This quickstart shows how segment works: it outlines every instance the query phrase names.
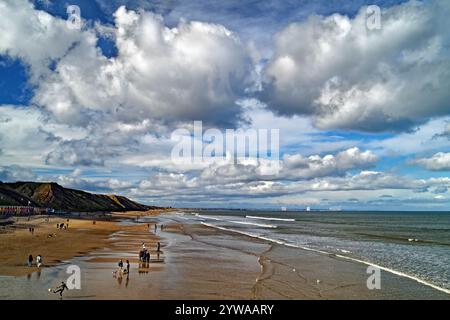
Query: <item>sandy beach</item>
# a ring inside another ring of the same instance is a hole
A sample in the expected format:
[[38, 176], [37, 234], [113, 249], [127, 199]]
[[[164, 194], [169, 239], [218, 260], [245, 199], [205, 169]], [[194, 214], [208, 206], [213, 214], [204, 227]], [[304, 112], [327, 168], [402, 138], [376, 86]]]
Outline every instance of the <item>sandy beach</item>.
[[[82, 290], [71, 290], [65, 294], [65, 299], [315, 299], [449, 299], [450, 296], [406, 278], [382, 271], [382, 290], [369, 290], [366, 285], [367, 276], [367, 266], [337, 257], [284, 246], [273, 243], [207, 227], [203, 225], [183, 223], [172, 213], [149, 212], [143, 213], [130, 212], [113, 214], [105, 221], [69, 218], [69, 230], [56, 230], [56, 223], [65, 222], [67, 218], [53, 217], [47, 221], [40, 216], [28, 221], [19, 221], [13, 226], [3, 227], [0, 236], [0, 259], [4, 262], [0, 270], [0, 299], [58, 299], [46, 290], [67, 278], [66, 267], [71, 264], [79, 266], [82, 271]], [[112, 272], [117, 269], [117, 262], [121, 259], [130, 259], [131, 273], [125, 277], [113, 277]], [[26, 260], [29, 253], [43, 255], [45, 267], [40, 269], [26, 267]], [[145, 265], [139, 262], [137, 253], [143, 241], [151, 251], [151, 262]], [[161, 253], [156, 253], [156, 242], [161, 242]], [[35, 232], [32, 236], [28, 230], [30, 225], [35, 226]], [[47, 238], [50, 233], [57, 235]]]
[[[69, 217], [33, 216], [28, 221], [28, 218], [12, 218], [16, 220], [14, 224], [2, 227], [0, 233], [0, 261], [4, 262], [0, 266], [0, 275], [21, 276], [37, 270], [34, 263], [32, 269], [25, 264], [30, 254], [35, 258], [39, 254], [44, 258], [44, 267], [53, 266], [75, 256], [81, 256], [96, 249], [108, 247], [112, 242], [107, 237], [116, 231], [132, 231], [136, 232], [148, 229], [147, 225], [120, 226], [116, 220], [120, 217], [130, 219], [141, 216], [144, 212], [127, 212], [125, 213], [113, 213], [107, 216], [101, 215], [94, 215], [90, 218], [86, 217], [78, 218], [74, 215]], [[149, 233], [142, 240], [153, 244], [157, 239]], [[161, 211], [145, 211], [146, 216], [158, 215]], [[57, 224], [68, 224], [68, 229], [58, 229]], [[29, 232], [29, 228], [34, 228], [34, 233]]]

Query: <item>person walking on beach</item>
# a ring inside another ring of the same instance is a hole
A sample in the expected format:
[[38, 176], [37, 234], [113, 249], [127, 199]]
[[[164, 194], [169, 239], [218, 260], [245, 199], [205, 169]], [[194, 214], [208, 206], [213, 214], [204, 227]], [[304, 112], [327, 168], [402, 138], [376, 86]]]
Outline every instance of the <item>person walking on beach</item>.
[[30, 254], [28, 258], [28, 266], [31, 267], [32, 267], [33, 260], [33, 256]]
[[157, 230], [157, 224], [155, 222], [154, 228], [155, 234]]
[[121, 259], [118, 264], [118, 266], [120, 270], [121, 272], [123, 268], [123, 260]]
[[127, 266], [126, 264], [127, 275], [128, 275], [130, 271], [130, 264], [129, 260], [126, 260], [126, 261]]
[[59, 293], [60, 295], [60, 299], [62, 299], [62, 296], [63, 292], [67, 289], [68, 291], [68, 289], [67, 285], [63, 282], [61, 282], [61, 285], [54, 289], [57, 289], [52, 291], [54, 292], [52, 293]]
[[161, 259], [160, 258], [160, 252], [161, 254], [160, 246], [161, 246], [159, 241], [158, 243], [157, 241], [157, 260]]
[[38, 255], [36, 258], [36, 264], [38, 268], [40, 268], [43, 262], [42, 256], [39, 254]]

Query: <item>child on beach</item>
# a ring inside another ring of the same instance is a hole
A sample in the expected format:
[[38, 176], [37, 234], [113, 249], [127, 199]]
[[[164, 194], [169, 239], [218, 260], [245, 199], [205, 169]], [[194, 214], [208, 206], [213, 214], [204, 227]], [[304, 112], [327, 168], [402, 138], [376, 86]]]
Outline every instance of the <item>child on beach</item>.
[[[52, 293], [59, 293], [60, 295], [60, 299], [62, 299], [62, 295], [65, 289], [69, 290], [68, 289], [67, 285], [63, 282], [61, 282], [61, 285], [54, 289], [57, 289], [52, 291], [54, 292]], [[51, 290], [50, 288], [49, 291]]]

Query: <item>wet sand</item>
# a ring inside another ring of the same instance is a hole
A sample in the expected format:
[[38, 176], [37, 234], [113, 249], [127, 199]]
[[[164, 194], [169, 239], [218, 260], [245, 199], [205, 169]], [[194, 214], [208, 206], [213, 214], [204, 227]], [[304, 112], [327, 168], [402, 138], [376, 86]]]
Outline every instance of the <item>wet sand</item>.
[[[182, 253], [184, 245], [191, 247], [199, 246], [209, 253], [192, 252], [188, 263], [184, 262], [184, 266], [181, 270], [183, 281], [201, 294], [205, 285], [217, 281], [220, 285], [222, 297], [228, 298], [269, 299], [400, 299], [406, 300], [413, 299], [450, 299], [450, 295], [425, 286], [410, 279], [401, 277], [381, 270], [381, 290], [368, 290], [367, 285], [367, 280], [369, 276], [366, 265], [347, 260], [331, 255], [326, 255], [301, 249], [288, 247], [236, 234], [196, 225], [182, 225], [182, 233], [189, 235], [191, 242], [178, 246], [177, 250]], [[227, 257], [246, 257], [248, 264], [241, 267], [233, 263], [216, 268], [217, 273], [208, 273], [210, 266], [203, 266], [214, 263], [214, 259], [221, 260], [223, 254]], [[205, 265], [194, 262], [203, 255], [213, 257], [212, 261], [204, 258]], [[199, 285], [196, 275], [204, 274]], [[234, 291], [229, 290], [227, 284], [230, 280]], [[234, 296], [232, 292], [239, 292], [239, 296]], [[214, 295], [210, 295], [201, 298], [210, 298]]]
[[[70, 290], [63, 299], [450, 299], [449, 295], [405, 278], [381, 271], [381, 290], [369, 290], [365, 284], [369, 276], [366, 272], [367, 266], [333, 256], [283, 246], [260, 240], [195, 224], [183, 223], [173, 213], [150, 217], [139, 216], [137, 221], [129, 217], [111, 227], [107, 223], [109, 234], [89, 252], [66, 260], [52, 267], [48, 267], [25, 276], [0, 276], [0, 299], [58, 299], [47, 289], [57, 285], [67, 277], [66, 269], [71, 263], [80, 266], [82, 290]], [[122, 277], [112, 277], [119, 259], [129, 259], [131, 263], [130, 275]], [[142, 265], [137, 258], [137, 251], [144, 240], [151, 249], [151, 263]], [[155, 250], [157, 240], [162, 243], [162, 252], [158, 255]], [[164, 230], [158, 229], [155, 234], [153, 224], [164, 225]], [[79, 232], [84, 232], [80, 226]]]

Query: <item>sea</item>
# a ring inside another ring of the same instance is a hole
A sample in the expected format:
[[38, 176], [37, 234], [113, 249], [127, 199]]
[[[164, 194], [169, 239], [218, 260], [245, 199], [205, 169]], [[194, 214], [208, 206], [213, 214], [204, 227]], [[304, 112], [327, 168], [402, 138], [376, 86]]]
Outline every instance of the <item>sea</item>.
[[209, 227], [237, 233], [291, 247], [334, 255], [340, 258], [375, 266], [387, 271], [416, 281], [444, 292], [450, 293], [450, 212], [404, 212], [372, 211], [368, 212], [324, 211], [301, 211], [297, 212], [241, 210], [200, 210], [193, 212], [177, 212], [177, 218], [184, 223], [200, 223]]

